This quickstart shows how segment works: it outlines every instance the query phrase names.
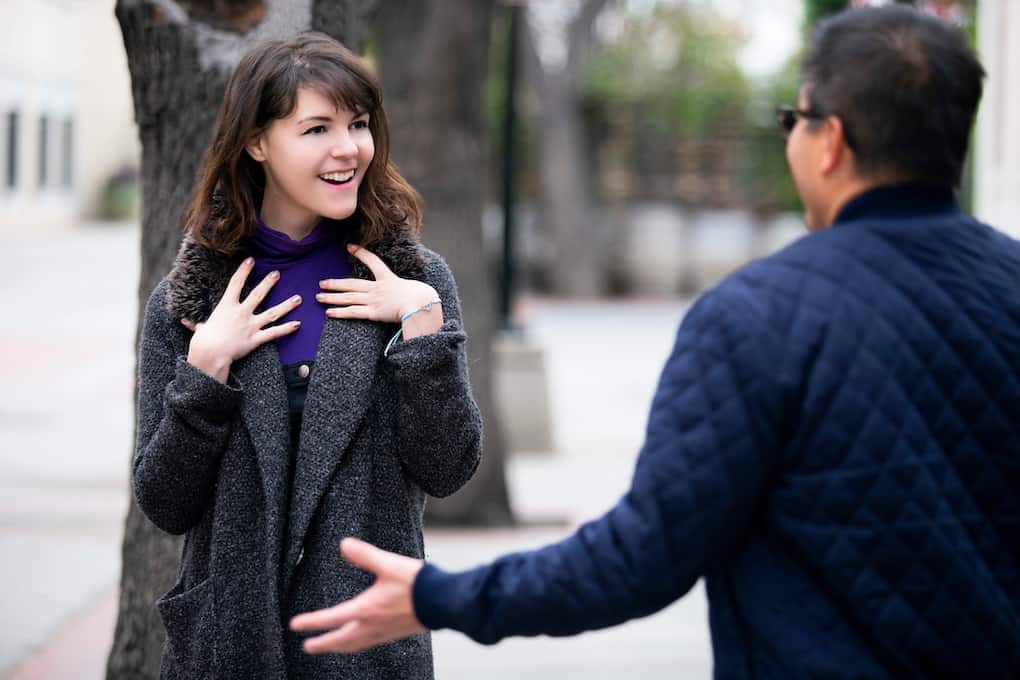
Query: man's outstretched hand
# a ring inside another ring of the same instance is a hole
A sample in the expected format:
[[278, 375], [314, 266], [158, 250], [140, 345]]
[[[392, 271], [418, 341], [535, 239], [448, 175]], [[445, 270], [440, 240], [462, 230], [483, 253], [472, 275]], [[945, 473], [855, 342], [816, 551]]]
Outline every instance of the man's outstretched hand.
[[423, 565], [423, 561], [384, 551], [359, 539], [347, 538], [340, 543], [340, 551], [349, 562], [376, 575], [376, 581], [371, 587], [356, 597], [332, 607], [298, 615], [291, 620], [290, 627], [297, 632], [329, 631], [304, 641], [304, 650], [309, 653], [347, 653], [359, 651], [393, 640], [405, 638], [425, 631], [425, 627], [417, 619], [413, 609], [412, 589], [415, 578]]

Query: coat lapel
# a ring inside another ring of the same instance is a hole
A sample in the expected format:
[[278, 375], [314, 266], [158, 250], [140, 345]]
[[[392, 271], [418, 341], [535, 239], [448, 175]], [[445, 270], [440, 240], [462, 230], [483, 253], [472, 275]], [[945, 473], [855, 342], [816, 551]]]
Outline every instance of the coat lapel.
[[[267, 511], [267, 538], [276, 546], [283, 542], [282, 584], [288, 588], [310, 521], [367, 411], [385, 342], [398, 326], [362, 320], [326, 319], [305, 404], [299, 451], [291, 474], [288, 452], [290, 447], [287, 390], [275, 344], [263, 345], [234, 364], [233, 372], [243, 385], [242, 417], [255, 449]], [[229, 256], [221, 255], [185, 237], [168, 280], [167, 308], [175, 319], [206, 320], [245, 254], [243, 250]], [[424, 255], [407, 223], [369, 247], [400, 277], [421, 279], [424, 274]], [[354, 277], [371, 278], [367, 269], [360, 262], [352, 261]], [[284, 515], [288, 493], [290, 497], [289, 515]]]
[[329, 485], [370, 404], [372, 391], [386, 339], [397, 326], [362, 320], [340, 320], [328, 318], [325, 323], [305, 404], [301, 435], [291, 496], [290, 519], [284, 565], [284, 585], [286, 589], [300, 554], [306, 533], [319, 501]]
[[257, 348], [234, 364], [233, 371], [244, 391], [241, 409], [242, 420], [250, 435], [255, 452], [265, 500], [267, 535], [277, 542], [281, 538], [289, 478], [288, 469], [289, 432], [287, 392], [277, 350], [274, 344], [268, 343]]

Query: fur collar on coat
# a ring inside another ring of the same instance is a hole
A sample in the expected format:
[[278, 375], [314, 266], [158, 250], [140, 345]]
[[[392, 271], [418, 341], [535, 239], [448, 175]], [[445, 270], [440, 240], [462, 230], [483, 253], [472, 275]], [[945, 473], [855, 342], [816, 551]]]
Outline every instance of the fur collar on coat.
[[[243, 250], [231, 256], [222, 255], [197, 243], [189, 236], [185, 236], [168, 277], [167, 308], [173, 318], [200, 322], [207, 319], [225, 291], [229, 280], [247, 253]], [[422, 246], [405, 224], [393, 230], [384, 239], [371, 247], [372, 252], [379, 256], [392, 271], [402, 278], [421, 279], [424, 275], [425, 260]], [[372, 278], [369, 271], [357, 258], [349, 257], [354, 275], [359, 278]], [[246, 289], [255, 283], [249, 281]]]

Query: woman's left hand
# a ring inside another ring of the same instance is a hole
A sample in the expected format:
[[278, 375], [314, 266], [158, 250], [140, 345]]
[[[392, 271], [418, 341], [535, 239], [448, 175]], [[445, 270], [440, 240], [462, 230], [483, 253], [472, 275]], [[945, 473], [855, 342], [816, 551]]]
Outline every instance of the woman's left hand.
[[[328, 316], [341, 319], [365, 319], [382, 322], [399, 323], [403, 315], [437, 299], [437, 293], [433, 287], [421, 281], [401, 278], [394, 274], [378, 256], [366, 249], [350, 243], [348, 250], [370, 270], [375, 280], [353, 278], [324, 280], [319, 283], [323, 291], [316, 295], [316, 299], [323, 304], [332, 305], [326, 312]], [[434, 332], [441, 327], [443, 318], [441, 304], [435, 304], [430, 311], [421, 310], [404, 322], [404, 337], [408, 337], [409, 325], [413, 319], [415, 328], [421, 330], [417, 335]]]

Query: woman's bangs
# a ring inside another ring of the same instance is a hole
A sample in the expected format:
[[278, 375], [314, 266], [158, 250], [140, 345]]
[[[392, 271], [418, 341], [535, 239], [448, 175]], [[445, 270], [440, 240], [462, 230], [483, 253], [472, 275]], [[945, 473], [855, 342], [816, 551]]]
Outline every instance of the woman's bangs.
[[339, 110], [347, 110], [357, 114], [374, 111], [377, 105], [372, 89], [361, 77], [340, 65], [327, 62], [305, 70], [302, 85], [311, 87], [332, 101]]

